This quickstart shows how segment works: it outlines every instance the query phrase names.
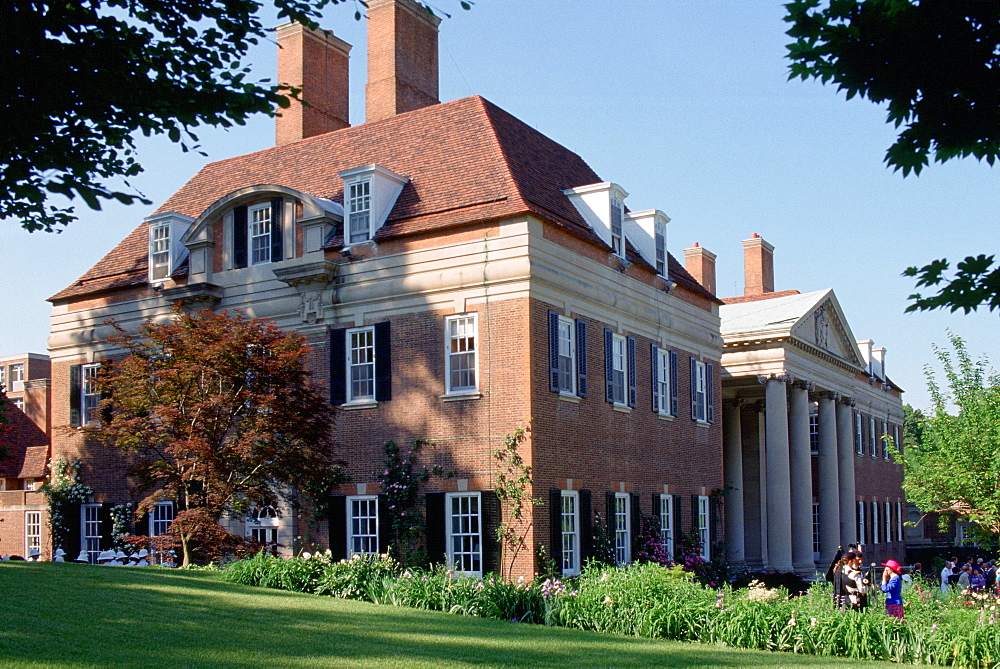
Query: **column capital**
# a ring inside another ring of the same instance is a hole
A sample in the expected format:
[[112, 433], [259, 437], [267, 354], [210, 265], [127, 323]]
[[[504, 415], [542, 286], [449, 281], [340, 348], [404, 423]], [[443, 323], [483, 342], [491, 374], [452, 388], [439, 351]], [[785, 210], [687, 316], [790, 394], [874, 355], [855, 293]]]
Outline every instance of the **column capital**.
[[808, 392], [813, 392], [815, 389], [815, 385], [813, 382], [804, 380], [796, 380], [791, 383], [792, 387], [799, 389], [805, 390]]
[[746, 401], [742, 398], [723, 399], [723, 405], [732, 409], [740, 409]]
[[793, 383], [795, 378], [790, 375], [774, 374], [767, 374], [763, 375], [758, 375], [757, 380], [759, 384], [764, 385], [771, 381], [775, 381], [785, 383]]
[[842, 397], [840, 393], [833, 391], [822, 393], [818, 396], [823, 399], [827, 399], [836, 402], [840, 401]]
[[844, 395], [840, 395], [840, 402], [845, 405], [851, 407], [856, 406], [856, 401], [854, 398]]

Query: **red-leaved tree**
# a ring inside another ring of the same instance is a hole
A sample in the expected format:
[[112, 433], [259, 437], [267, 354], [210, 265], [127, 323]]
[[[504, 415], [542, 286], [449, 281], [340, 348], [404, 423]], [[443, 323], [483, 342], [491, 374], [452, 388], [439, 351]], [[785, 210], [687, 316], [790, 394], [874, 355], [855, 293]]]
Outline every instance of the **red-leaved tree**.
[[93, 437], [133, 455], [136, 463], [130, 470], [144, 496], [136, 509], [140, 515], [163, 497], [176, 499], [179, 520], [196, 514], [200, 523], [176, 523], [185, 565], [190, 564], [206, 520], [217, 527], [222, 514], [245, 515], [253, 507], [324, 496], [339, 477], [343, 463], [336, 458], [331, 435], [333, 415], [323, 393], [303, 367], [308, 349], [300, 335], [282, 331], [269, 321], [205, 310], [189, 313], [177, 309], [168, 323], [147, 322], [133, 334], [112, 323], [119, 332], [108, 340], [126, 351], [126, 356], [104, 366], [98, 383], [107, 398], [101, 401], [101, 420], [87, 429]]

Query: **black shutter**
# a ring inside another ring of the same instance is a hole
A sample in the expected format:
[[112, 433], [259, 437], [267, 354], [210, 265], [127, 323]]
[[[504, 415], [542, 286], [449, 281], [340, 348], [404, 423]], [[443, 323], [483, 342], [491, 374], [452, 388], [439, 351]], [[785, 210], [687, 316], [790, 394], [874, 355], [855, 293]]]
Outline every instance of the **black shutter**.
[[604, 333], [604, 360], [606, 387], [606, 402], [613, 403], [614, 399], [613, 366], [613, 335], [610, 329], [605, 328]]
[[427, 559], [432, 564], [446, 563], [446, 542], [445, 493], [441, 492], [426, 493], [426, 535]]
[[339, 405], [346, 402], [346, 328], [330, 330], [330, 400], [332, 405]]
[[562, 573], [562, 514], [561, 505], [562, 495], [561, 490], [554, 488], [549, 490], [550, 518], [550, 557], [554, 562], [557, 573]]
[[233, 208], [233, 260], [235, 268], [243, 268], [248, 266], [248, 211], [246, 206], [241, 206]]
[[548, 314], [549, 365], [550, 373], [550, 390], [557, 393], [560, 389], [559, 371], [558, 369], [559, 359], [559, 336], [558, 332], [559, 318], [557, 312], [549, 309]]
[[659, 493], [653, 493], [651, 499], [651, 508], [653, 517], [662, 532], [662, 528], [660, 521], [662, 510], [662, 499]]
[[271, 201], [271, 262], [277, 262], [283, 260], [283, 200], [280, 198], [276, 198]]
[[670, 375], [670, 414], [675, 417], [678, 417], [679, 405], [678, 399], [679, 397], [679, 366], [678, 355], [676, 351], [671, 350], [669, 353]]
[[693, 539], [700, 539], [698, 520], [698, 495], [691, 495], [691, 528], [690, 533]]
[[719, 505], [719, 499], [714, 495], [709, 497], [709, 537], [710, 547], [713, 551], [710, 555], [714, 557], [714, 548], [718, 541]]
[[70, 426], [79, 426], [83, 424], [81, 413], [82, 373], [82, 365], [70, 365]]
[[713, 375], [714, 367], [713, 363], [706, 363], [705, 367], [706, 399], [706, 420], [710, 423], [714, 423], [714, 380]]
[[682, 532], [682, 495], [675, 494], [672, 496], [673, 510], [673, 533], [675, 545], [675, 554], [677, 551], [677, 543]]
[[65, 529], [65, 544], [61, 545], [53, 544], [53, 550], [61, 548], [66, 552], [65, 559], [69, 561], [75, 560], [82, 547], [81, 525], [82, 507], [80, 502], [73, 502], [68, 505], [64, 514], [63, 522]]
[[388, 553], [393, 541], [393, 535], [392, 520], [395, 515], [395, 513], [388, 510], [388, 496], [384, 494], [379, 494], [377, 498], [378, 530], [378, 544], [380, 553]]
[[576, 329], [577, 383], [577, 395], [582, 398], [586, 397], [587, 393], [587, 358], [586, 351], [587, 329], [585, 320], [580, 319], [576, 319]]
[[698, 415], [697, 404], [697, 395], [696, 391], [697, 383], [697, 360], [692, 356], [689, 360], [690, 374], [689, 382], [691, 413], [691, 419], [696, 420]]
[[111, 508], [116, 505], [112, 503], [101, 503], [98, 509], [99, 530], [101, 536], [100, 547], [103, 551], [112, 548], [114, 544], [114, 536], [113, 532], [114, 526], [113, 519], [111, 515]]
[[659, 409], [659, 386], [658, 381], [659, 371], [658, 348], [655, 343], [651, 343], [650, 347], [651, 365], [652, 412], [657, 413]]
[[334, 559], [343, 559], [348, 557], [347, 544], [346, 495], [331, 495], [328, 499], [329, 543], [329, 548]]
[[389, 321], [374, 324], [375, 366], [375, 401], [386, 401], [391, 400], [391, 358], [390, 325]]
[[592, 555], [593, 551], [593, 524], [592, 495], [590, 490], [582, 488], [579, 492], [580, 547], [580, 562], [581, 568], [585, 563], [586, 559]]
[[483, 575], [490, 572], [501, 574], [500, 556], [501, 556], [500, 543], [497, 533], [501, 520], [501, 508], [499, 499], [494, 490], [485, 490], [480, 493], [481, 512], [480, 516], [481, 540], [483, 564], [481, 566]]
[[628, 406], [633, 408], [637, 406], [636, 361], [636, 340], [632, 337], [627, 337], [627, 359], [628, 381], [628, 389], [627, 402]]
[[605, 506], [606, 504], [606, 531], [612, 547], [612, 555], [615, 555], [616, 537], [615, 498], [615, 493], [610, 491], [606, 493]]
[[641, 547], [642, 535], [642, 517], [640, 503], [640, 495], [637, 493], [630, 493], [630, 521], [632, 552], [633, 556]]

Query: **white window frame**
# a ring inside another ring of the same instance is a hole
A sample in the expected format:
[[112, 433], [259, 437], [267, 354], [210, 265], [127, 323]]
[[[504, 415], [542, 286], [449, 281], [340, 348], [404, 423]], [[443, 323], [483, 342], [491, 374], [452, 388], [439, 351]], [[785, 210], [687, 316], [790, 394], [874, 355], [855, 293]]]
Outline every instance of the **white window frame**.
[[[448, 563], [453, 566], [456, 572], [468, 576], [482, 577], [483, 571], [483, 547], [484, 541], [483, 532], [482, 501], [480, 492], [462, 492], [458, 493], [446, 493], [445, 515], [446, 527], [446, 551]], [[468, 503], [466, 507], [462, 508], [463, 499]], [[455, 514], [457, 503], [459, 508]]]
[[101, 363], [89, 363], [81, 366], [80, 377], [80, 392], [81, 424], [88, 425], [96, 423], [98, 419], [95, 415], [99, 407], [101, 395], [97, 385], [97, 379]]
[[883, 430], [882, 433], [882, 440], [883, 458], [886, 462], [890, 460], [890, 454], [888, 446], [886, 439], [889, 435], [889, 426], [887, 421], [882, 421]]
[[377, 555], [379, 551], [379, 512], [377, 495], [355, 495], [346, 497], [346, 513], [347, 545], [349, 555]]
[[24, 363], [10, 364], [10, 383], [12, 388], [15, 383], [22, 382], [25, 380], [25, 367]]
[[247, 236], [249, 265], [256, 265], [270, 263], [272, 259], [271, 251], [272, 247], [272, 237], [274, 230], [273, 211], [271, 202], [267, 202], [249, 206], [247, 210]]
[[6, 389], [6, 373], [7, 367], [4, 365], [0, 365], [0, 389]]
[[[445, 372], [446, 394], [462, 394], [478, 392], [479, 369], [478, 342], [478, 313], [468, 313], [445, 317]], [[465, 375], [472, 383], [456, 384], [456, 375]]]
[[576, 323], [574, 319], [563, 316], [558, 316], [558, 376], [559, 380], [558, 387], [560, 393], [576, 396], [577, 392], [577, 358]]
[[869, 444], [870, 456], [874, 458], [877, 457], [878, 447], [876, 437], [876, 420], [873, 416], [869, 416], [869, 436], [870, 442]]
[[13, 398], [9, 398], [14, 407], [22, 411], [24, 410], [24, 397], [15, 397]]
[[862, 420], [862, 414], [859, 412], [854, 412], [854, 427], [855, 451], [857, 455], [864, 455], [863, 431]]
[[879, 503], [876, 501], [871, 502], [872, 516], [872, 544], [877, 546], [880, 542], [880, 538], [879, 507]]
[[856, 511], [858, 523], [858, 544], [864, 545], [866, 540], [865, 523], [865, 504], [863, 500], [858, 500]]
[[372, 200], [372, 178], [364, 178], [349, 181], [345, 186], [345, 200], [346, 206], [344, 241], [347, 246], [368, 241], [372, 238], [372, 212], [371, 208]]
[[579, 495], [577, 491], [561, 491], [560, 499], [561, 545], [561, 571], [564, 576], [574, 576], [579, 574], [581, 562], [580, 543]]
[[896, 506], [896, 518], [897, 522], [896, 526], [897, 530], [897, 541], [901, 542], [904, 540], [904, 536], [902, 516], [902, 503], [897, 501], [895, 504]]
[[618, 334], [612, 334], [612, 389], [613, 405], [627, 407], [629, 382], [628, 375], [628, 349], [626, 336]]
[[616, 198], [611, 198], [610, 203], [610, 219], [611, 241], [612, 250], [615, 255], [625, 258], [625, 240], [623, 232], [624, 212], [623, 203]]
[[818, 446], [819, 442], [819, 423], [818, 406], [815, 402], [811, 402], [810, 405], [809, 421], [810, 435], [810, 450], [811, 454], [818, 455], [819, 450]]
[[256, 542], [270, 546], [273, 553], [277, 553], [278, 531], [280, 520], [277, 510], [271, 506], [259, 506], [247, 521], [245, 535]]
[[149, 518], [149, 536], [154, 537], [159, 536], [163, 536], [167, 533], [169, 526], [175, 517], [174, 503], [171, 501], [163, 501], [158, 503], [150, 509]]
[[100, 521], [99, 514], [100, 504], [81, 504], [81, 532], [80, 536], [81, 544], [81, 551], [86, 551], [89, 563], [95, 564], [101, 551], [100, 546], [100, 541], [102, 537], [100, 533]]
[[695, 413], [692, 418], [701, 423], [707, 423], [707, 384], [706, 363], [697, 359], [694, 366], [695, 372], [695, 378], [690, 380], [694, 387], [694, 398], [693, 409]]
[[885, 543], [892, 543], [891, 518], [892, 517], [891, 510], [891, 504], [887, 500], [884, 504], [885, 533]]
[[41, 511], [25, 511], [24, 521], [25, 533], [25, 557], [29, 556], [33, 550], [41, 551]]
[[[364, 327], [348, 329], [346, 333], [346, 395], [348, 403], [366, 403], [375, 401], [376, 370], [375, 363], [375, 357], [377, 353], [375, 343], [375, 329], [373, 325]], [[364, 392], [362, 384], [369, 388], [371, 392]]]
[[814, 561], [819, 560], [821, 552], [820, 547], [820, 503], [817, 501], [812, 501], [812, 535], [813, 557]]
[[654, 227], [655, 268], [658, 274], [665, 277], [667, 276], [666, 232], [666, 228], [665, 224], [661, 222], [657, 222]]
[[698, 535], [701, 542], [701, 555], [703, 559], [707, 561], [711, 559], [710, 532], [710, 503], [709, 496], [703, 495], [697, 496], [698, 510], [697, 516], [698, 522]]
[[657, 348], [657, 381], [658, 399], [657, 413], [666, 416], [672, 416], [671, 409], [671, 372], [670, 353], [669, 349]]
[[171, 230], [168, 222], [150, 224], [150, 249], [149, 254], [150, 278], [155, 281], [166, 279], [170, 275], [171, 263], [171, 241], [170, 236]]
[[613, 536], [616, 564], [622, 565], [632, 562], [631, 549], [632, 538], [631, 517], [631, 501], [629, 493], [615, 493], [614, 500]]
[[674, 530], [673, 525], [674, 503], [674, 496], [670, 494], [662, 494], [659, 496], [660, 502], [660, 510], [659, 517], [661, 542], [664, 549], [672, 561], [674, 558]]

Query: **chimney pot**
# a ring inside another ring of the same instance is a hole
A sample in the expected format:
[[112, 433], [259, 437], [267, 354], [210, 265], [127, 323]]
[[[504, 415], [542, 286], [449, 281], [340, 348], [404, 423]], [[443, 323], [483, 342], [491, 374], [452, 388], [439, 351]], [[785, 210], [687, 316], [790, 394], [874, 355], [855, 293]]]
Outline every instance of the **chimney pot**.
[[744, 295], [759, 295], [774, 292], [773, 246], [760, 237], [757, 233], [753, 233], [750, 238], [742, 242], [744, 249], [744, 270], [745, 282]]

